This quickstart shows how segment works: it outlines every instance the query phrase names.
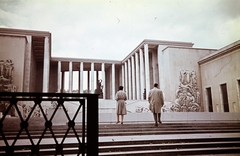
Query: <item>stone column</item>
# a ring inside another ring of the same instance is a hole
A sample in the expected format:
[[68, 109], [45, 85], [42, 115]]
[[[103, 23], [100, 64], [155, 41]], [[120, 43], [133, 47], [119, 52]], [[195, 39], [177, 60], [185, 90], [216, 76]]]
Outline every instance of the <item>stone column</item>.
[[124, 88], [125, 91], [125, 87], [124, 74], [124, 64], [121, 65], [122, 69], [122, 79], [121, 77], [122, 81], [122, 85]]
[[72, 90], [73, 86], [73, 74], [72, 65], [72, 61], [70, 61], [69, 64], [69, 93], [72, 93], [73, 88]]
[[90, 93], [90, 71], [87, 71], [87, 75], [88, 73], [87, 78], [87, 92]]
[[136, 79], [135, 72], [135, 65], [134, 56], [131, 56], [131, 60], [132, 66], [131, 64], [132, 69], [131, 67], [132, 71], [132, 99], [135, 100], [136, 100], [136, 94], [135, 90], [136, 92], [135, 85], [135, 77]]
[[105, 65], [103, 62], [101, 66], [102, 74], [102, 80], [103, 90], [102, 88], [103, 95], [103, 99], [107, 98], [106, 97], [106, 90], [105, 77]]
[[115, 97], [115, 64], [112, 64], [112, 98], [114, 101]]
[[149, 66], [149, 59], [148, 48], [148, 44], [144, 44], [144, 48], [145, 60], [145, 70], [146, 84], [146, 98], [150, 90], [150, 81]]
[[91, 63], [91, 93], [94, 93], [94, 63]]
[[48, 92], [49, 90], [49, 83], [50, 67], [50, 47], [49, 38], [48, 36], [44, 38], [44, 55], [43, 70], [43, 92]]
[[128, 73], [127, 66], [127, 62], [124, 62], [125, 72], [125, 86], [124, 86], [126, 93], [129, 99], [129, 91], [128, 78]]
[[140, 93], [140, 88], [139, 77], [140, 79], [139, 70], [139, 65], [138, 54], [136, 51], [135, 55], [135, 59], [136, 71], [136, 78], [135, 76], [136, 80], [136, 99], [139, 100], [140, 100], [140, 95], [141, 91]]
[[145, 86], [145, 79], [144, 64], [143, 57], [143, 53], [142, 49], [139, 49], [140, 61], [140, 91], [141, 95], [140, 96], [141, 98], [139, 99], [143, 100], [144, 98], [143, 97]]
[[[23, 89], [22, 91], [24, 92], [35, 91], [37, 90], [31, 90], [30, 87], [31, 72], [30, 68], [31, 70], [31, 56], [32, 52], [31, 54], [32, 48], [32, 36], [26, 36], [26, 45], [25, 52], [24, 63], [25, 61], [24, 66], [24, 76]], [[34, 89], [33, 86], [32, 89]]]
[[152, 53], [152, 60], [153, 74], [153, 83], [159, 83], [159, 79], [158, 76], [159, 78], [158, 69], [158, 62], [157, 64], [158, 58], [157, 53], [158, 52], [154, 51]]
[[79, 92], [82, 93], [83, 93], [83, 78], [84, 66], [83, 62], [80, 62], [80, 66], [79, 77], [79, 84], [80, 88], [79, 86]]
[[[96, 72], [96, 82], [95, 80], [96, 84], [95, 82], [96, 86], [95, 89], [99, 88], [98, 87], [99, 76], [99, 72], [97, 70]], [[95, 91], [94, 92], [95, 94]]]
[[61, 91], [61, 61], [58, 61], [58, 93], [62, 92]]
[[165, 77], [166, 73], [164, 71], [164, 59], [163, 61], [164, 57], [164, 52], [162, 50], [166, 48], [168, 46], [163, 46], [159, 45], [158, 48], [158, 66], [159, 64], [158, 68], [159, 72], [158, 70], [159, 77], [159, 81], [160, 89], [163, 90], [163, 93], [164, 95], [165, 87], [164, 79], [166, 76]]
[[65, 72], [63, 70], [62, 74], [62, 78], [61, 87], [61, 93], [64, 93], [65, 81]]
[[132, 85], [131, 72], [131, 62], [129, 57], [128, 62], [128, 78], [129, 86], [128, 84], [129, 92], [129, 100], [132, 100]]

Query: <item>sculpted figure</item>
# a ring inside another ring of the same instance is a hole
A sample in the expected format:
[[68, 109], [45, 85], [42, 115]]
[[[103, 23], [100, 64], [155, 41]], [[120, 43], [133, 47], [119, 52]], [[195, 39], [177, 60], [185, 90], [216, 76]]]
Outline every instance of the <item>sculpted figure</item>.
[[12, 77], [12, 71], [14, 67], [13, 66], [12, 59], [11, 61], [10, 59], [6, 61], [5, 66], [6, 71], [5, 75], [8, 79], [8, 77]]
[[4, 60], [0, 60], [0, 76], [3, 76], [4, 72]]
[[197, 84], [197, 80], [196, 73], [193, 69], [190, 75], [191, 79], [191, 85], [196, 85]]

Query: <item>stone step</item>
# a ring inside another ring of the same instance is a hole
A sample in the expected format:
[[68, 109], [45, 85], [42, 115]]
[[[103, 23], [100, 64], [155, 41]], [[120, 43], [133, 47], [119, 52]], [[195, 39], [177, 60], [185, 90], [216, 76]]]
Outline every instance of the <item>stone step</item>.
[[136, 156], [140, 156], [138, 155], [145, 156], [159, 156], [159, 155], [163, 156], [167, 156], [174, 155], [172, 156], [181, 155], [187, 155], [212, 154], [226, 154], [224, 155], [231, 154], [237, 154], [237, 156], [240, 152], [240, 147], [226, 147], [218, 148], [220, 147], [215, 147], [213, 148], [198, 148], [182, 149], [178, 149], [156, 150], [151, 150], [137, 151], [133, 151], [115, 152], [109, 152], [99, 153], [99, 156], [129, 156], [127, 155]]
[[[185, 124], [163, 124], [158, 126], [160, 127], [152, 127], [152, 124], [126, 124], [122, 125], [110, 124], [111, 125], [105, 124], [107, 125], [99, 125], [99, 136], [116, 136], [137, 135], [146, 135], [153, 134], [151, 135], [170, 134], [183, 134], [188, 133], [186, 134], [197, 133], [223, 133], [240, 132], [240, 125], [238, 124], [208, 124], [210, 125], [202, 124], [203, 125], [197, 124], [193, 125], [192, 123], [191, 125]], [[67, 126], [57, 126], [52, 128], [55, 136], [60, 138], [64, 136], [66, 132]], [[43, 131], [38, 129], [36, 130], [30, 129], [30, 134], [32, 138], [38, 138], [42, 135]], [[18, 133], [18, 131], [7, 131], [3, 133], [7, 136], [8, 139], [14, 139]], [[28, 136], [24, 130], [23, 130], [19, 137], [22, 139], [26, 139], [29, 137]], [[76, 130], [79, 136], [81, 136], [82, 131], [81, 130], [81, 126], [75, 126]], [[52, 137], [52, 135], [49, 130], [45, 133], [44, 137], [47, 138]], [[68, 137], [74, 137], [75, 135], [71, 129], [68, 134]]]
[[[99, 155], [113, 155], [111, 156], [122, 155], [162, 155], [195, 154], [232, 153], [240, 153], [240, 123], [226, 123], [222, 124], [218, 123], [212, 124], [205, 124], [201, 123], [193, 124], [185, 124], [163, 124], [158, 127], [155, 127], [151, 124], [99, 124]], [[48, 133], [44, 134], [45, 143], [40, 145], [40, 155], [50, 154], [55, 156], [56, 152], [55, 147], [56, 145], [48, 129]], [[19, 153], [13, 155], [27, 155], [31, 154], [31, 143], [28, 145], [22, 145], [21, 141], [26, 143], [29, 140], [26, 134], [25, 130], [23, 130], [20, 135], [21, 139], [18, 139], [19, 143], [14, 146], [15, 152]], [[77, 154], [79, 145], [74, 137], [73, 133], [69, 133], [70, 140], [68, 142], [64, 142], [64, 154]], [[66, 132], [67, 125], [61, 126], [53, 126], [52, 128], [55, 136], [60, 140], [61, 140]], [[30, 135], [37, 140], [43, 132], [38, 127], [32, 128], [29, 131]], [[10, 143], [17, 135], [19, 130], [17, 131], [3, 131]], [[0, 140], [0, 155], [4, 155], [5, 147], [1, 137]], [[81, 125], [76, 125], [75, 127], [79, 136], [81, 136]]]

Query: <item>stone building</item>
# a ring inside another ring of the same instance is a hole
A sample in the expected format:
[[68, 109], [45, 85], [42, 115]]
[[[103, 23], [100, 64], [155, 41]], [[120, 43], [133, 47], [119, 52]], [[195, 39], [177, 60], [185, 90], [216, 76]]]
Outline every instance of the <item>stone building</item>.
[[[114, 99], [114, 97], [119, 85], [123, 85], [126, 92], [130, 100], [145, 100], [147, 94], [152, 87], [154, 83], [159, 83], [164, 93], [165, 101], [170, 104], [173, 111], [188, 112], [188, 111], [219, 112], [240, 112], [240, 40], [220, 49], [214, 49], [194, 48], [192, 43], [184, 42], [153, 40], [144, 40], [127, 56], [122, 60], [103, 60], [97, 59], [67, 58], [51, 57], [51, 33], [42, 31], [24, 30], [4, 28], [0, 28], [0, 59], [4, 65], [7, 60], [11, 60], [14, 69], [9, 70], [12, 72], [13, 82], [16, 87], [18, 92], [63, 92], [65, 84], [64, 83], [66, 78], [64, 73], [69, 71], [69, 92], [71, 93], [73, 89], [73, 71], [78, 71], [78, 92], [83, 93], [83, 83], [87, 83], [88, 89], [91, 94], [101, 90], [101, 98], [106, 99]], [[7, 70], [6, 66], [0, 66], [2, 71], [6, 74]], [[87, 71], [87, 81], [83, 77], [83, 71]], [[4, 76], [1, 80], [1, 85], [4, 86], [3, 81]]]

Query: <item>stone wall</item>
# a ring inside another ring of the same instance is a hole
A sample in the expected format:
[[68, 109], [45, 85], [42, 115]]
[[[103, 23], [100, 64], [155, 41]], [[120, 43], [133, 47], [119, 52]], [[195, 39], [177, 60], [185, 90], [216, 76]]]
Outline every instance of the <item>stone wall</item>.
[[[200, 94], [202, 93], [201, 88], [201, 81], [199, 68], [198, 63], [199, 59], [210, 54], [216, 50], [200, 49], [193, 48], [175, 47], [167, 47], [160, 55], [159, 53], [161, 59], [162, 56], [162, 61], [164, 62], [159, 65], [161, 65], [160, 70], [164, 70], [159, 74], [163, 74], [159, 76], [161, 76], [160, 83], [160, 88], [163, 90], [164, 94], [165, 101], [168, 101], [173, 103], [174, 104], [176, 103], [176, 99], [178, 99], [177, 94], [180, 88], [181, 84], [183, 84], [180, 79], [181, 73], [184, 72], [188, 73], [188, 76], [192, 75], [189, 73], [194, 72], [196, 81], [195, 84], [194, 89], [195, 87], [200, 90], [198, 90], [199, 95]], [[201, 99], [199, 102], [195, 102], [200, 105], [200, 109], [197, 111], [203, 111], [202, 107], [201, 106]]]
[[[229, 107], [229, 112], [240, 112], [240, 83], [239, 85], [240, 79], [240, 48], [237, 48], [233, 49], [238, 43], [239, 47], [240, 47], [240, 42], [237, 43], [234, 43], [218, 51], [218, 52], [215, 54], [219, 56], [215, 58], [204, 62], [200, 64], [201, 75], [202, 83], [203, 96], [204, 108], [205, 111], [208, 111], [208, 103], [206, 91], [206, 88], [211, 88], [212, 97], [213, 105], [213, 112], [224, 112], [223, 108], [222, 95], [220, 85], [222, 84], [226, 84], [227, 88], [228, 99]], [[225, 54], [221, 56], [220, 53], [224, 53], [225, 50], [226, 52]]]
[[26, 39], [25, 37], [7, 36], [1, 36], [0, 34], [0, 60], [4, 60], [2, 61], [8, 60], [12, 60], [12, 61], [14, 64], [13, 80], [18, 89], [16, 90], [19, 92], [21, 92], [23, 88], [23, 83], [24, 65], [25, 47], [26, 43]]

